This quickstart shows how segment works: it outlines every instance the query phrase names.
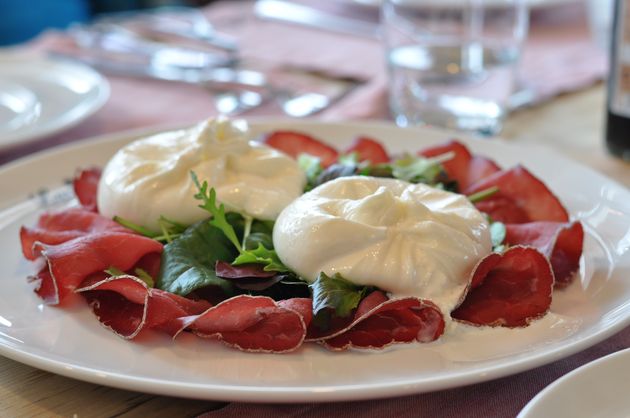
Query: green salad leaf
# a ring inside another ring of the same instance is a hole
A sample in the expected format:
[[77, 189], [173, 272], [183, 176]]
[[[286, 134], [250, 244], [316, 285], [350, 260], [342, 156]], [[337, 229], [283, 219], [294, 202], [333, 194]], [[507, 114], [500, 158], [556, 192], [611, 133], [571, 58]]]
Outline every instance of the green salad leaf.
[[326, 328], [328, 320], [330, 316], [343, 317], [349, 316], [358, 305], [361, 300], [371, 289], [370, 287], [357, 285], [345, 279], [338, 273], [332, 276], [329, 276], [322, 272], [310, 286], [312, 292], [314, 323], [321, 328]]
[[217, 260], [232, 261], [238, 253], [234, 250], [233, 245], [223, 232], [208, 221], [204, 220], [190, 226], [176, 239], [165, 245], [162, 255], [161, 269], [156, 284], [158, 288], [181, 295], [186, 295], [198, 289], [209, 286], [219, 286], [227, 296], [234, 293], [233, 285], [228, 281], [217, 277], [214, 269]]

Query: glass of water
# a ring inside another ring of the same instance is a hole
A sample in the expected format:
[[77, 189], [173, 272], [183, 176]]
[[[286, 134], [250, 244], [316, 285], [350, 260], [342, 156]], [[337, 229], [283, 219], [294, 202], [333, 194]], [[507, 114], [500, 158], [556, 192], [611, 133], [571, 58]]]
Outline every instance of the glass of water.
[[523, 0], [384, 0], [381, 11], [381, 18], [389, 75], [389, 106], [396, 123], [401, 126], [425, 124], [478, 133], [482, 135], [495, 135], [501, 130], [511, 95], [515, 92], [516, 67], [527, 30], [527, 11]]

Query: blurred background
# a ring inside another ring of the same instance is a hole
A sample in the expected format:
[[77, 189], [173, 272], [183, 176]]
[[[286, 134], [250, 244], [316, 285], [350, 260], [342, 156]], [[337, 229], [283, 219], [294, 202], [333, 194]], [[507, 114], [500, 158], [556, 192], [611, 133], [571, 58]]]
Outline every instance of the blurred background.
[[213, 0], [65, 0], [61, 1], [49, 0], [33, 0], [29, 1], [17, 0], [1, 0], [0, 5], [0, 45], [5, 46], [20, 43], [29, 40], [48, 28], [55, 28], [62, 29], [75, 22], [85, 22], [101, 14], [106, 13], [139, 10], [165, 6], [203, 6], [209, 4]]

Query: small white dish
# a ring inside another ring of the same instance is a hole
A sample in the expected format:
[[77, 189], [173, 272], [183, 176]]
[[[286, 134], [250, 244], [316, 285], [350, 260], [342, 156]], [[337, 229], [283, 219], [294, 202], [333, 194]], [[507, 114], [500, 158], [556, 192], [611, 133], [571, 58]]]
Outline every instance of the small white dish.
[[593, 418], [597, 417], [616, 418], [627, 418], [630, 414], [630, 398], [628, 394], [628, 378], [630, 374], [630, 348], [609, 355], [584, 365], [560, 378], [548, 386], [529, 402], [516, 418]]
[[61, 131], [77, 124], [101, 108], [109, 96], [109, 84], [99, 73], [84, 65], [72, 62], [19, 53], [7, 52], [0, 54], [0, 150], [35, 140]]
[[[330, 352], [317, 345], [307, 345], [296, 352], [282, 355], [244, 353], [186, 334], [173, 341], [163, 335], [132, 342], [120, 339], [100, 325], [87, 306], [80, 304], [69, 309], [46, 306], [36, 296], [26, 278], [36, 268], [22, 258], [19, 237], [20, 225], [34, 225], [42, 211], [68, 204], [72, 196], [68, 187], [61, 187], [78, 167], [102, 166], [121, 146], [138, 137], [156, 132], [144, 130], [109, 135], [58, 148], [11, 163], [0, 169], [0, 355], [55, 373], [103, 385], [165, 395], [231, 401], [292, 403], [371, 399], [434, 391], [477, 383], [525, 371], [568, 356], [599, 342], [630, 325], [630, 244], [630, 191], [595, 171], [543, 149], [508, 146], [500, 141], [459, 138], [476, 153], [490, 157], [505, 167], [521, 163], [546, 182], [565, 204], [573, 218], [582, 220], [586, 233], [583, 258], [577, 280], [566, 289], [555, 293], [550, 314], [526, 328], [512, 329], [483, 328], [455, 325], [434, 343], [401, 345], [381, 351]], [[416, 151], [424, 146], [452, 138], [452, 132], [423, 128], [400, 129], [389, 123], [368, 122], [336, 123], [261, 120], [251, 124], [254, 134], [281, 129], [310, 133], [339, 148], [347, 147], [357, 136], [366, 135], [382, 141], [390, 152]]]

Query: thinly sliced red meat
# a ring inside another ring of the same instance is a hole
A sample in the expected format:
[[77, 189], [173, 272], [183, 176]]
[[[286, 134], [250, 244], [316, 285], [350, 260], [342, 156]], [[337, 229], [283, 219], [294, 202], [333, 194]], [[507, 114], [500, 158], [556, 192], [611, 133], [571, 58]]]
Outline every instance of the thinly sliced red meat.
[[180, 324], [177, 319], [202, 313], [210, 307], [209, 303], [203, 300], [195, 301], [161, 290], [148, 288], [143, 281], [133, 276], [118, 276], [106, 278], [76, 290], [85, 297], [100, 322], [119, 336], [128, 339], [136, 337], [142, 330], [151, 329], [162, 330], [172, 334]]
[[344, 325], [336, 324], [332, 330], [323, 333], [313, 326], [309, 329], [308, 340], [321, 342], [328, 348], [334, 350], [344, 350], [351, 347], [358, 348], [383, 348], [394, 343], [407, 343], [415, 341], [424, 342], [433, 341], [441, 336], [444, 331], [444, 322], [442, 314], [437, 306], [430, 302], [411, 297], [395, 299], [388, 299], [383, 292], [375, 291], [362, 300], [353, 316]]
[[471, 288], [461, 305], [450, 314], [453, 318], [469, 324], [513, 327], [526, 326], [533, 320], [543, 316], [549, 309], [552, 299], [553, 277], [550, 264], [544, 255], [534, 248], [517, 246], [509, 249], [503, 254], [493, 253], [483, 259], [477, 267], [472, 279]]
[[[48, 245], [37, 242], [34, 245], [34, 256], [42, 255], [47, 263], [48, 274], [40, 274], [36, 277], [41, 281], [41, 285], [36, 289], [36, 293], [49, 304], [56, 304], [61, 302], [68, 294], [73, 292], [90, 275], [112, 267], [125, 271], [132, 269], [142, 258], [152, 253], [161, 253], [163, 246], [158, 242], [139, 235], [122, 232], [102, 232], [82, 236], [56, 245]], [[45, 283], [50, 280], [54, 283]]]
[[200, 315], [181, 319], [181, 329], [191, 329], [196, 335], [207, 338], [215, 338], [227, 345], [244, 351], [281, 353], [292, 351], [300, 347], [306, 335], [307, 324], [303, 315], [298, 310], [294, 310], [292, 306], [298, 307], [300, 311], [304, 307], [304, 303], [297, 302], [293, 305], [287, 302], [281, 304], [268, 297], [259, 296], [239, 295], [224, 301], [217, 305], [210, 308]]
[[568, 222], [569, 218], [568, 213], [556, 196], [548, 189], [546, 185], [522, 166], [518, 166], [511, 169], [498, 172], [475, 183], [464, 191], [464, 194], [469, 195], [495, 186], [499, 188], [498, 193], [476, 204], [477, 208], [491, 216], [493, 220], [508, 223], [521, 223], [537, 221]]
[[107, 231], [114, 232], [125, 232], [132, 233], [132, 231], [125, 228], [112, 220], [95, 213], [82, 208], [74, 208], [65, 210], [41, 215], [36, 226], [32, 228], [26, 227], [22, 227], [20, 231], [20, 237], [22, 245], [22, 250], [26, 259], [33, 260], [37, 257], [32, 250], [35, 242], [51, 245], [59, 244], [67, 241], [87, 234], [98, 233]]
[[97, 212], [97, 194], [98, 184], [102, 173], [100, 168], [96, 167], [93, 167], [88, 169], [84, 169], [78, 172], [73, 180], [73, 185], [74, 191], [79, 201], [84, 208], [92, 211]]
[[452, 158], [442, 164], [449, 179], [457, 181], [459, 190], [464, 190], [472, 184], [502, 169], [493, 161], [484, 157], [471, 154], [467, 147], [463, 144], [455, 140], [451, 140], [446, 143], [422, 149], [419, 154], [426, 157], [434, 157], [452, 152], [454, 154]]
[[339, 155], [337, 150], [329, 145], [322, 142], [309, 135], [303, 133], [291, 131], [276, 131], [269, 134], [264, 138], [263, 142], [270, 146], [283, 152], [296, 159], [301, 154], [305, 153], [319, 158], [322, 165], [327, 167], [336, 162]]
[[581, 222], [566, 223], [552, 222], [535, 222], [523, 224], [506, 224], [506, 243], [512, 245], [527, 245], [535, 247], [549, 258], [555, 277], [555, 287], [560, 288], [564, 287], [571, 283], [575, 273], [579, 268], [579, 262], [582, 254], [584, 237], [584, 231]]
[[344, 152], [344, 154], [357, 153], [359, 161], [369, 161], [373, 164], [387, 163], [391, 160], [387, 152], [381, 143], [373, 139], [363, 136], [355, 139], [353, 143]]

